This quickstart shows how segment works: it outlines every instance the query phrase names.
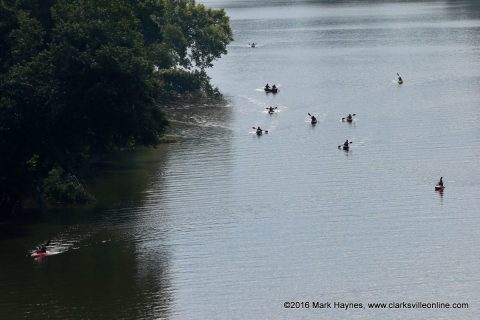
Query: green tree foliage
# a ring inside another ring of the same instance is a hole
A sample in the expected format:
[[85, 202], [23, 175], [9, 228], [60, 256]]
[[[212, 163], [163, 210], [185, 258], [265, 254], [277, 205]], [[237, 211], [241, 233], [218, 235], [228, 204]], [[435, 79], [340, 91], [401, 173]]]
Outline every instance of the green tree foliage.
[[[93, 155], [136, 145], [156, 145], [167, 123], [159, 102], [173, 95], [197, 91], [212, 92], [205, 70], [226, 51], [226, 46], [233, 39], [228, 18], [222, 10], [207, 9], [191, 0], [59, 0], [33, 1], [0, 0], [0, 213], [7, 210], [24, 197], [40, 198], [47, 193], [51, 198], [62, 190], [77, 190], [53, 186], [56, 178], [69, 176]], [[75, 194], [62, 199], [78, 199]]]

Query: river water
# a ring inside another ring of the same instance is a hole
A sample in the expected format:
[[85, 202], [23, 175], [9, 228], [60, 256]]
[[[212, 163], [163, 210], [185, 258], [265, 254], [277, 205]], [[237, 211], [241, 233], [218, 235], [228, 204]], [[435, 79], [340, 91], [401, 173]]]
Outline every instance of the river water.
[[[217, 62], [209, 74], [228, 100], [224, 105], [186, 105], [169, 110], [172, 121], [171, 134], [183, 137], [185, 141], [121, 155], [116, 161], [106, 164], [100, 175], [88, 185], [98, 197], [95, 207], [51, 210], [0, 224], [0, 308], [3, 319], [438, 319], [477, 319], [480, 312], [480, 181], [479, 157], [480, 153], [480, 6], [477, 1], [298, 1], [208, 0], [206, 5], [227, 8], [236, 38], [229, 48], [229, 54]], [[468, 303], [468, 309], [370, 309], [367, 304], [383, 302]], [[53, 255], [36, 261], [26, 256], [27, 250], [51, 237]], [[265, 94], [261, 88], [268, 82], [280, 86], [279, 94]], [[364, 308], [343, 310], [333, 302], [361, 303]], [[434, 185], [442, 175], [446, 186], [444, 193], [434, 192]], [[304, 309], [285, 309], [284, 302], [303, 302]], [[347, 139], [353, 141], [348, 152], [336, 148]], [[253, 125], [268, 129], [269, 133], [256, 137]], [[313, 308], [313, 302], [331, 302], [331, 308]], [[347, 113], [356, 113], [353, 123], [340, 122]], [[319, 118], [317, 126], [310, 125], [307, 112]], [[405, 81], [400, 87], [395, 81], [397, 71]], [[278, 107], [273, 115], [265, 113], [267, 106]], [[247, 46], [256, 41], [257, 48]]]

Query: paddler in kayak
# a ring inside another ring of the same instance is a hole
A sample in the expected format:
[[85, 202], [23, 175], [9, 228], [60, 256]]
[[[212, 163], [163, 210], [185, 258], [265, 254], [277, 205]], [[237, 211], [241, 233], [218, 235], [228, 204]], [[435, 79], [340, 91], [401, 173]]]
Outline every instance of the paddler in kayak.
[[268, 83], [265, 85], [265, 90], [270, 90], [270, 87]]
[[273, 114], [276, 108], [277, 110], [277, 107], [275, 107], [275, 108], [271, 106], [267, 108], [269, 114], [270, 113], [271, 114], [272, 112]]
[[256, 134], [258, 135], [262, 135], [263, 134], [263, 130], [258, 126], [256, 129]]
[[316, 117], [312, 115], [311, 118], [311, 122], [312, 124], [316, 124], [317, 122], [317, 121]]
[[47, 249], [47, 246], [49, 246], [51, 240], [49, 240], [44, 244], [42, 244], [38, 245], [35, 249], [35, 251], [37, 254], [42, 253], [46, 253]]
[[272, 87], [272, 91], [278, 90], [277, 89], [277, 88], [275, 84], [273, 84]]
[[349, 123], [353, 122], [353, 116], [356, 116], [355, 112], [354, 114], [348, 114], [348, 116], [344, 117], [341, 119], [343, 123], [345, 121], [347, 122], [351, 122]]
[[338, 149], [342, 149], [346, 151], [350, 150], [349, 149], [349, 145], [353, 142], [352, 141], [348, 141], [348, 138], [344, 143], [343, 145], [338, 145]]
[[443, 178], [442, 176], [437, 184], [439, 186], [443, 187], [444, 186], [443, 182]]
[[399, 84], [403, 84], [403, 80], [399, 74], [397, 72], [398, 79], [399, 80], [397, 80]]

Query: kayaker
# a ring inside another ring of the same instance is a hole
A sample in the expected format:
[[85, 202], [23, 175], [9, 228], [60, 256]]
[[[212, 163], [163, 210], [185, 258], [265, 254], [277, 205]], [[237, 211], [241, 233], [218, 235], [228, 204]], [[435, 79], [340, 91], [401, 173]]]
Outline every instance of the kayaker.
[[403, 81], [400, 75], [398, 75], [398, 82], [403, 82]]
[[348, 148], [349, 147], [349, 143], [348, 139], [344, 142], [343, 146], [344, 148], [347, 147]]
[[275, 84], [272, 85], [272, 90], [276, 90], [277, 88]]
[[269, 84], [267, 83], [265, 86], [265, 90], [269, 90], [270, 88]]
[[352, 120], [352, 116], [350, 113], [347, 117], [348, 122], [349, 121]]
[[268, 111], [269, 113], [273, 113], [274, 111], [274, 107], [270, 106], [268, 109]]
[[312, 115], [311, 118], [311, 122], [317, 122], [317, 121], [316, 117]]
[[46, 253], [47, 249], [47, 247], [50, 243], [50, 240], [49, 240], [44, 244], [38, 245], [35, 249], [36, 253]]
[[437, 184], [437, 185], [442, 186], [443, 186], [443, 177], [441, 177], [438, 183]]
[[258, 126], [256, 130], [257, 135], [258, 134], [260, 134], [264, 131]]

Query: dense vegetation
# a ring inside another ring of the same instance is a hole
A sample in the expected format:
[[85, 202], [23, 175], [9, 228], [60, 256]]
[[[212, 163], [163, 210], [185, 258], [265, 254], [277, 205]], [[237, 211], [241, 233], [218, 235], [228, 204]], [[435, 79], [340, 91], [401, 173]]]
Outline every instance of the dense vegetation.
[[88, 195], [78, 181], [78, 170], [94, 156], [118, 149], [138, 145], [156, 145], [167, 123], [160, 106], [168, 98], [192, 92], [214, 93], [205, 72], [215, 59], [226, 53], [226, 45], [233, 39], [229, 21], [223, 10], [208, 9], [192, 0], [0, 0], [0, 213], [9, 212], [24, 199], [36, 199], [39, 204], [50, 198], [54, 201], [77, 202], [88, 200]]

